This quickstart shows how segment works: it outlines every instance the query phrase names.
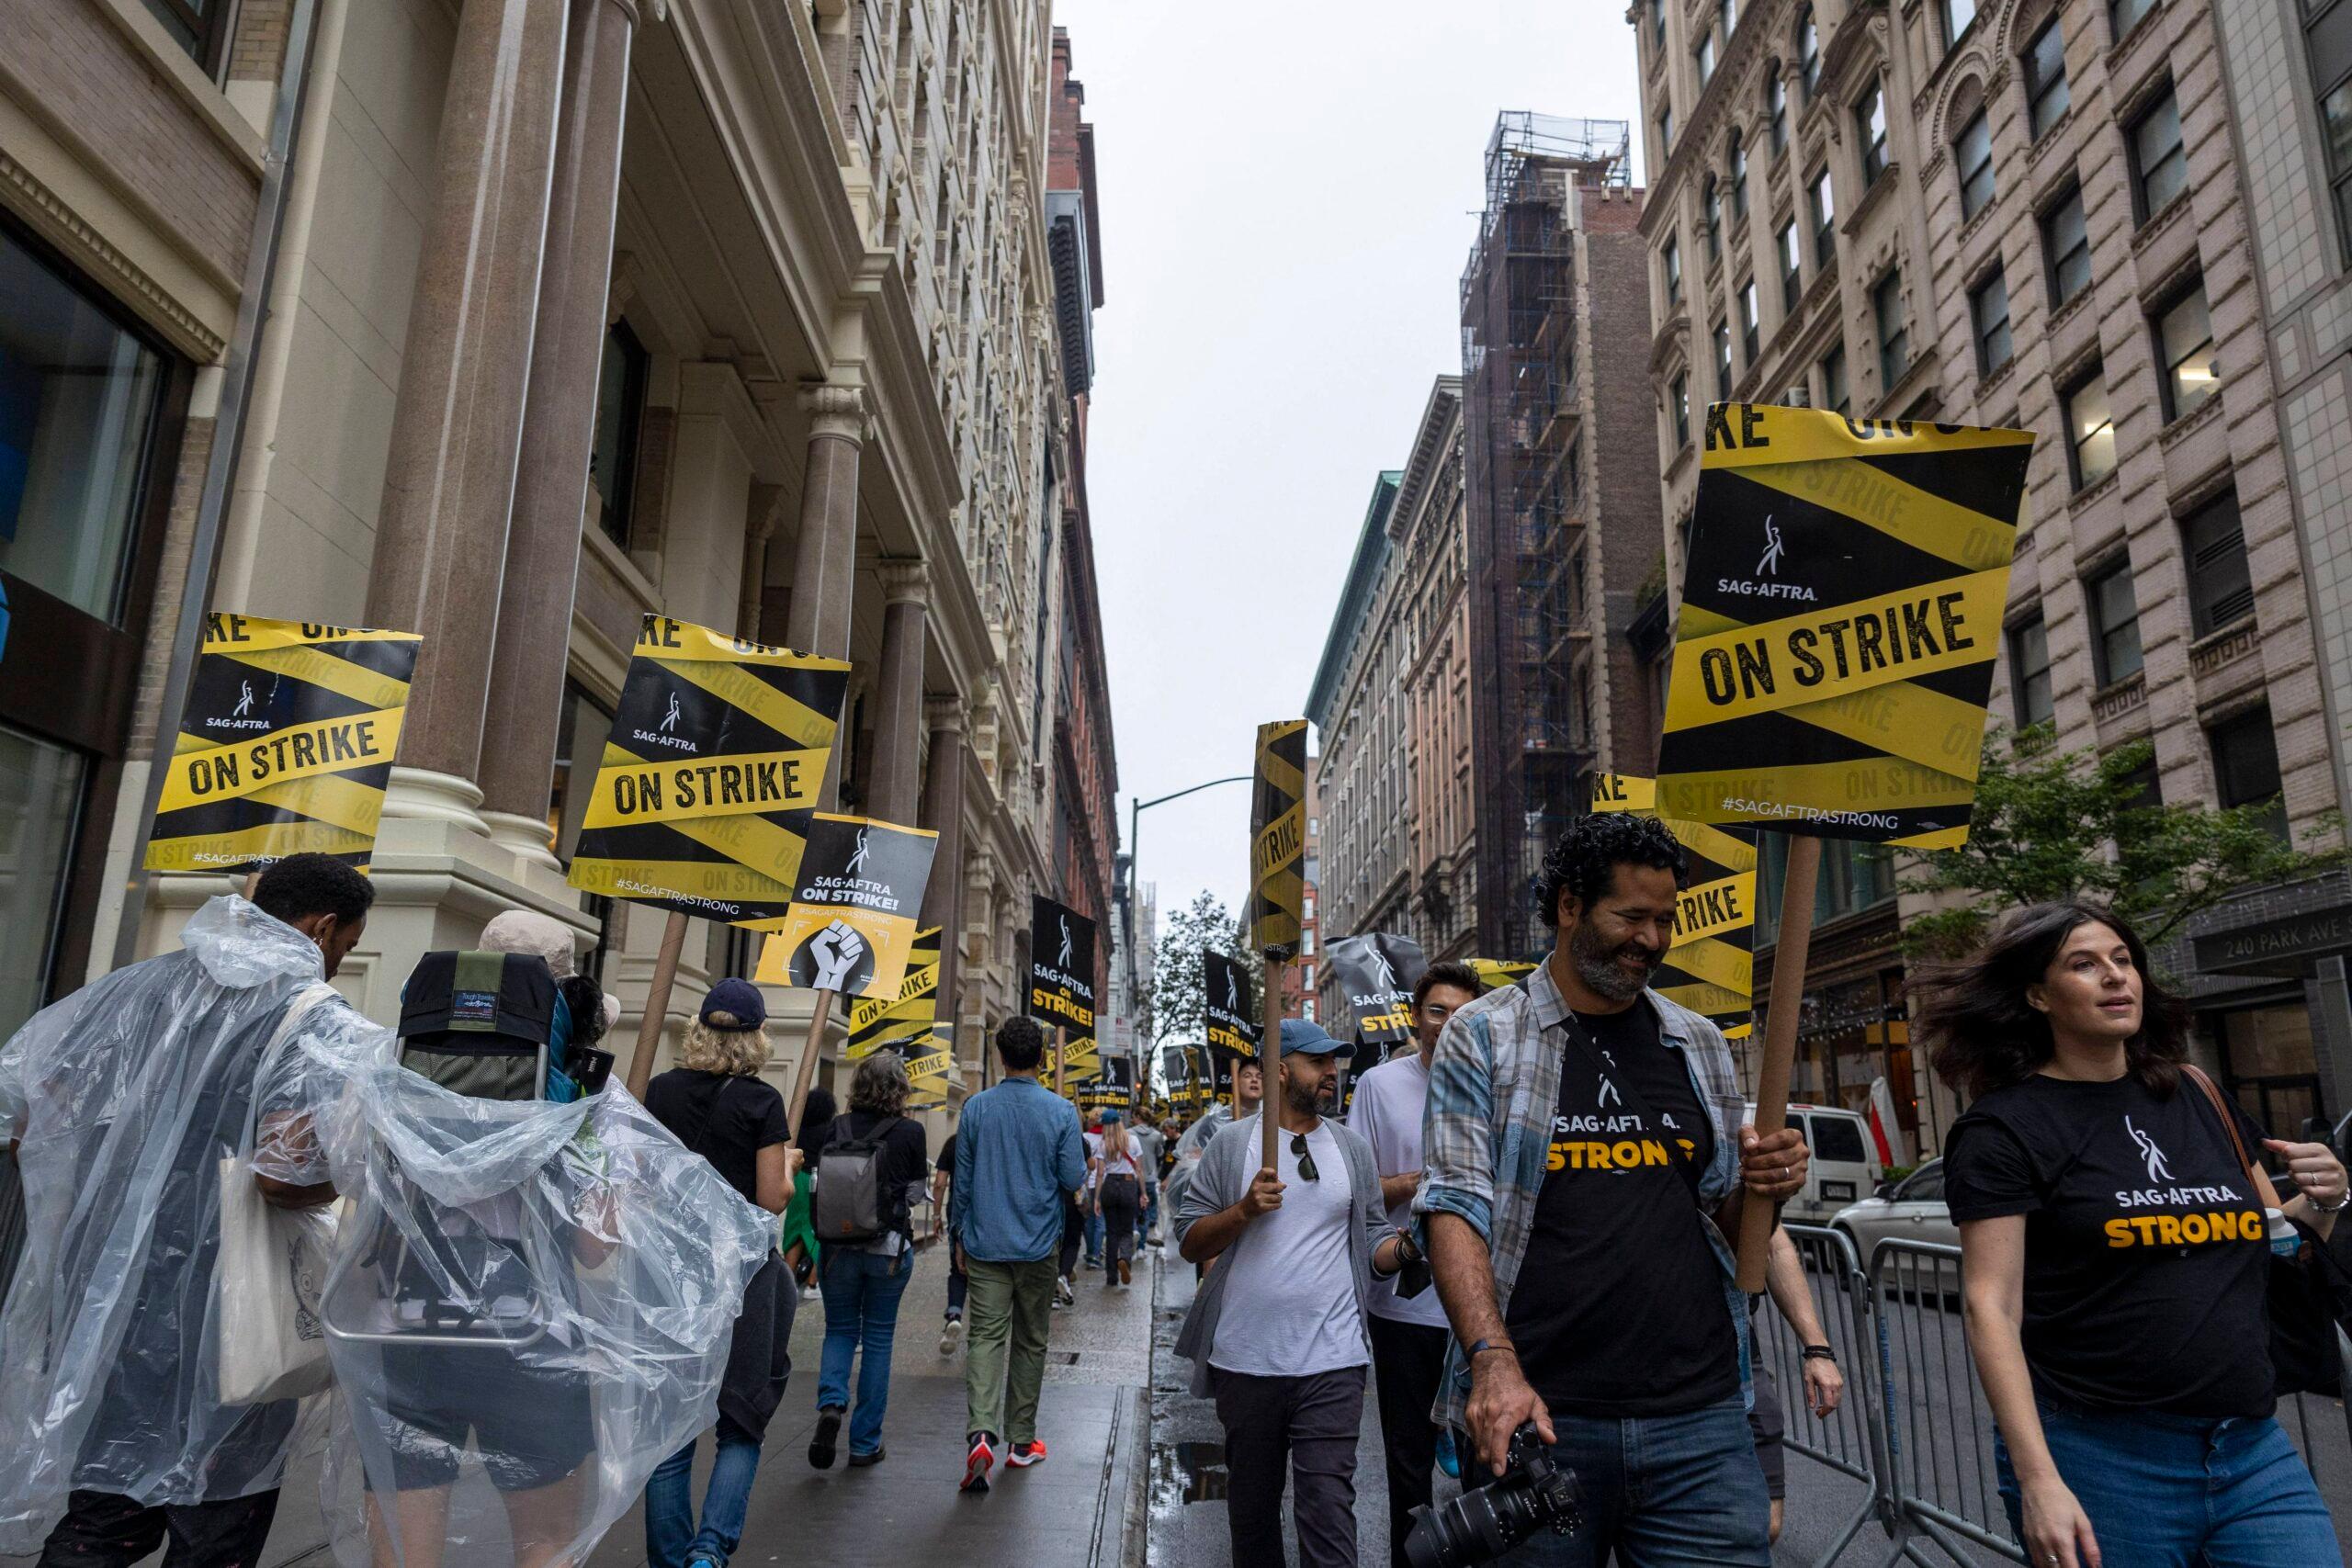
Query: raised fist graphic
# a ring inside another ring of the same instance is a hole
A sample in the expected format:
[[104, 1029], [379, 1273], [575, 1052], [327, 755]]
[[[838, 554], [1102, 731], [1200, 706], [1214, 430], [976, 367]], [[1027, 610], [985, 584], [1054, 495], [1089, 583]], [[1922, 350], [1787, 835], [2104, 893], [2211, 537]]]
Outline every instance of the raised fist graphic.
[[865, 952], [865, 942], [856, 929], [837, 919], [812, 938], [808, 947], [817, 967], [813, 988], [838, 992], [844, 989], [854, 967]]

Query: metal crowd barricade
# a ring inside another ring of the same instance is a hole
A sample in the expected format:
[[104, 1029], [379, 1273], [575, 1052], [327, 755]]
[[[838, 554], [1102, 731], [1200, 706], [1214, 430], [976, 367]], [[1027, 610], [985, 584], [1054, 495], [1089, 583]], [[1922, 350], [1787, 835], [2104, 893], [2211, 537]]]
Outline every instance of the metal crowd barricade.
[[1848, 1384], [1839, 1407], [1825, 1417], [1815, 1416], [1806, 1400], [1799, 1337], [1775, 1304], [1768, 1303], [1752, 1317], [1758, 1368], [1769, 1374], [1778, 1396], [1787, 1450], [1861, 1483], [1862, 1497], [1815, 1565], [1828, 1568], [1873, 1516], [1883, 1516], [1883, 1431], [1868, 1370], [1876, 1358], [1875, 1336], [1869, 1316], [1869, 1287], [1851, 1242], [1843, 1232], [1791, 1224], [1784, 1228], [1803, 1261], [1814, 1311]]

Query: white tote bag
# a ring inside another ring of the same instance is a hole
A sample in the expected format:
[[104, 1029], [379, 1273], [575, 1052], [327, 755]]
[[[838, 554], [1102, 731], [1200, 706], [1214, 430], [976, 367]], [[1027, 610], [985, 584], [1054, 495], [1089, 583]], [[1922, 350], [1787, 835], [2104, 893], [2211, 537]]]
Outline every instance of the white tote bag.
[[264, 1052], [238, 1152], [218, 1166], [220, 1235], [214, 1308], [220, 1397], [224, 1404], [240, 1405], [289, 1400], [322, 1391], [332, 1378], [319, 1311], [320, 1296], [333, 1257], [336, 1227], [331, 1207], [300, 1212], [274, 1209], [264, 1198], [254, 1180], [252, 1162], [260, 1102], [275, 1063], [303, 1017], [335, 992], [321, 981], [295, 995]]

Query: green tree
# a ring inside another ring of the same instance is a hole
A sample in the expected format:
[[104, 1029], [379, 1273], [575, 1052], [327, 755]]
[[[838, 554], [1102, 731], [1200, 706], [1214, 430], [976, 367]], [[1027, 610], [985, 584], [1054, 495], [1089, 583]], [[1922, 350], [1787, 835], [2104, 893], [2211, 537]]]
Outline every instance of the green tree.
[[[2177, 935], [2190, 919], [2240, 888], [2309, 875], [2344, 862], [2341, 849], [2297, 848], [2281, 833], [2276, 800], [2228, 808], [2160, 803], [2147, 785], [2154, 743], [2136, 740], [2102, 754], [2057, 750], [2046, 725], [2012, 737], [1996, 730], [1986, 737], [1969, 840], [1961, 849], [1926, 853], [1903, 886], [1905, 892], [1962, 896], [1961, 902], [1906, 922], [1902, 945], [1916, 957], [1949, 957], [1975, 947], [2001, 914], [2034, 903], [2080, 897], [2108, 905], [2132, 922], [2153, 948]], [[2334, 840], [2340, 826], [2332, 817], [2306, 835], [2313, 843]]]
[[1238, 961], [1249, 974], [1253, 993], [1262, 985], [1262, 964], [1248, 944], [1239, 922], [1215, 896], [1204, 891], [1186, 908], [1177, 909], [1164, 919], [1155, 948], [1153, 986], [1144, 1032], [1156, 1047], [1167, 1043], [1198, 1044], [1205, 1039], [1204, 952], [1216, 951]]

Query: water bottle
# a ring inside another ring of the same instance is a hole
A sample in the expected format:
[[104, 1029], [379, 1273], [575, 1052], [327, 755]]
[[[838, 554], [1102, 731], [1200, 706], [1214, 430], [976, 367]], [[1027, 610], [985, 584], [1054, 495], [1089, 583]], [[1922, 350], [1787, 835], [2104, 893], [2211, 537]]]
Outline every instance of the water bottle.
[[2274, 1255], [2283, 1258], [2292, 1258], [2301, 1244], [2301, 1235], [2278, 1208], [2266, 1207], [2265, 1213], [2268, 1243]]

